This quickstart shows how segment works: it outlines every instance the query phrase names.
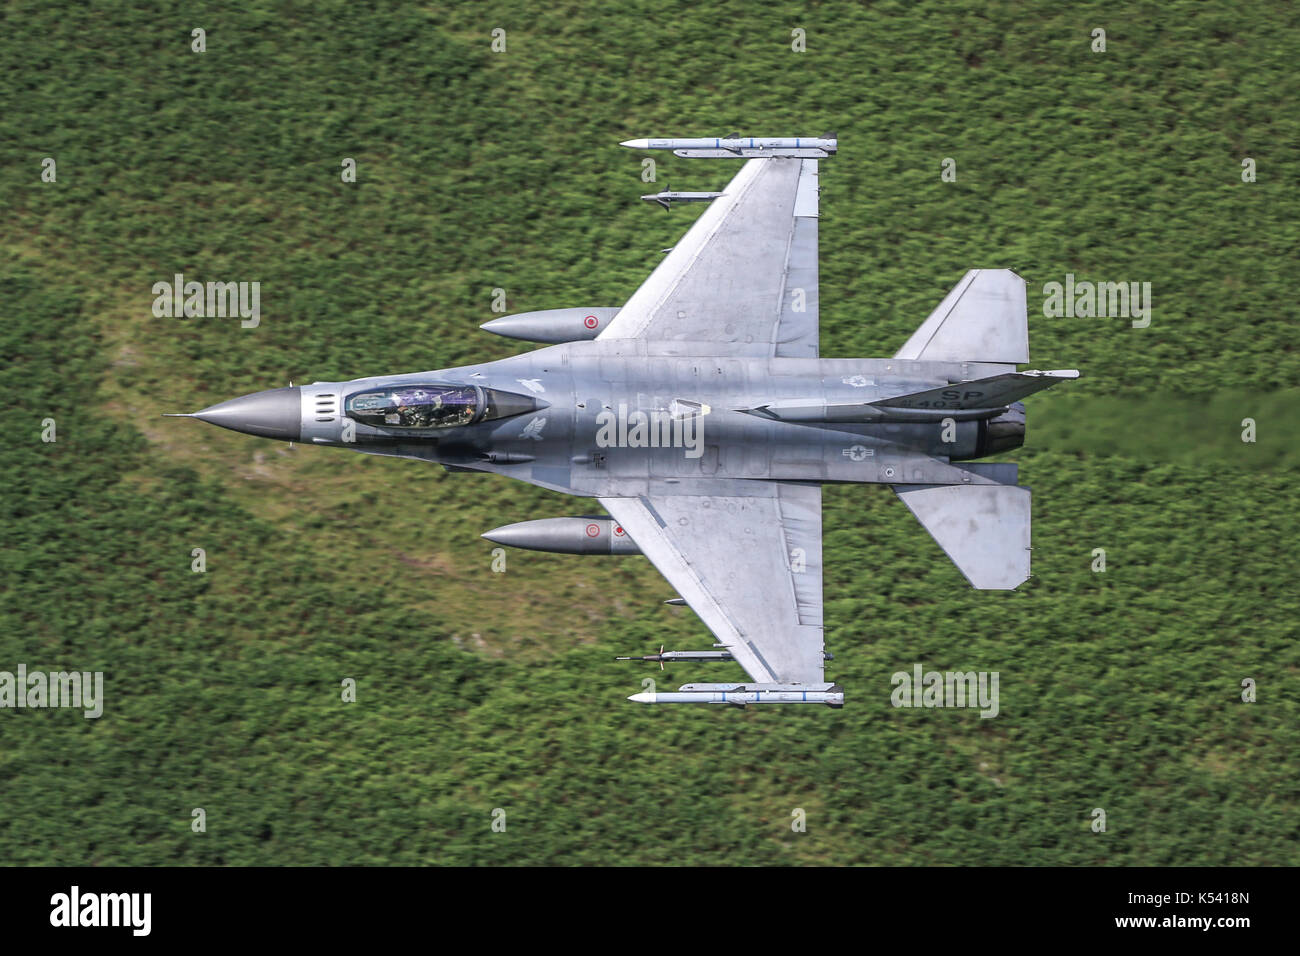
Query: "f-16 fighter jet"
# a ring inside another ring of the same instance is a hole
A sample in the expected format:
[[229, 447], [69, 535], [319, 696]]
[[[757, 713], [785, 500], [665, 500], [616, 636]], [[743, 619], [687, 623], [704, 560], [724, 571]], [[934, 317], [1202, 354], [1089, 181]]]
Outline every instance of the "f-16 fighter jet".
[[[553, 345], [491, 363], [272, 389], [217, 404], [189, 416], [253, 435], [440, 463], [452, 472], [491, 472], [597, 501], [607, 514], [522, 522], [483, 535], [504, 545], [579, 554], [644, 554], [712, 632], [714, 651], [669, 652], [673, 659], [735, 661], [749, 681], [684, 685], [675, 693], [648, 692], [629, 699], [649, 703], [819, 703], [841, 707], [844, 693], [824, 675], [821, 485], [829, 481], [889, 485], [976, 589], [1015, 589], [1030, 572], [1030, 490], [1017, 484], [1017, 465], [978, 461], [1024, 443], [1024, 398], [1079, 372], [1015, 370], [1029, 359], [1025, 282], [1010, 270], [969, 270], [891, 358], [820, 358], [818, 309], [818, 159], [806, 156], [808, 140], [760, 140], [732, 180], [623, 307], [564, 309], [499, 318], [483, 328], [509, 336]], [[677, 140], [629, 142], [635, 148], [673, 148]], [[817, 156], [833, 156], [835, 140], [816, 140]]]

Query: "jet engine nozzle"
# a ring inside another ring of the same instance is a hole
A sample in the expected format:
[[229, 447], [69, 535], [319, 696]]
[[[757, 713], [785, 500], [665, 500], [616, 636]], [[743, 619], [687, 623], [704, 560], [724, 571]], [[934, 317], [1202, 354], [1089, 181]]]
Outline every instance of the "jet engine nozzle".
[[1026, 416], [1024, 403], [1016, 402], [1000, 415], [992, 419], [980, 423], [980, 432], [976, 457], [978, 458], [1021, 447], [1024, 443], [1026, 430]]

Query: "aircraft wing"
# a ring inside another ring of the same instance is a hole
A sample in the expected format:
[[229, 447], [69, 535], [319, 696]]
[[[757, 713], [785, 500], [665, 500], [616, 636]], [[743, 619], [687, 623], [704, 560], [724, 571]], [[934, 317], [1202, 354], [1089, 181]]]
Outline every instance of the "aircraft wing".
[[755, 480], [753, 497], [682, 495], [599, 499], [607, 510], [712, 631], [754, 681], [762, 683], [823, 683], [821, 489], [819, 485]]
[[672, 342], [692, 342], [698, 355], [700, 345], [713, 345], [712, 354], [758, 357], [818, 357], [818, 160], [791, 158], [755, 158], [747, 163], [628, 301], [598, 339], [645, 339], [651, 353], [672, 354]]

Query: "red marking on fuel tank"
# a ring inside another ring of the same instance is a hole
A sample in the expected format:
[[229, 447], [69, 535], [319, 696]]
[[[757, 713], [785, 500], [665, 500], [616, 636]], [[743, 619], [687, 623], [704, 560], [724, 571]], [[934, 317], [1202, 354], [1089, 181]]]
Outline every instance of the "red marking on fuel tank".
[[589, 524], [586, 528], [586, 533], [588, 537], [597, 537], [600, 533], [600, 527], [594, 524]]
[[595, 315], [587, 315], [584, 320], [584, 325], [589, 329], [595, 329], [599, 323], [599, 321]]

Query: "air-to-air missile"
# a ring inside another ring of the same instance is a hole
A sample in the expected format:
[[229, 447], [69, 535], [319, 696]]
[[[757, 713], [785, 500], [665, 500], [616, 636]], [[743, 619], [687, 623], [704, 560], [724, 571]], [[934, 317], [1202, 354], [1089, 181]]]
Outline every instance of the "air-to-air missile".
[[661, 692], [649, 691], [632, 695], [627, 699], [634, 702], [655, 704], [683, 703], [728, 704], [742, 707], [751, 704], [821, 703], [837, 709], [843, 707], [843, 691], [837, 684], [817, 684], [698, 683], [683, 684], [676, 692]]
[[[679, 661], [729, 661], [734, 660], [733, 654], [726, 650], [692, 651], [664, 651], [662, 644], [660, 651], [656, 654], [637, 656], [620, 656], [615, 658], [616, 661], [642, 661], [659, 662], [662, 670], [664, 664]], [[833, 654], [824, 651], [823, 656], [825, 660], [833, 660]], [[715, 645], [716, 648], [721, 648], [725, 645]]]
[[699, 651], [665, 651], [662, 646], [659, 653], [641, 656], [617, 656], [615, 661], [644, 661], [659, 662], [662, 670], [664, 664], [679, 661], [730, 661], [735, 659], [729, 651], [721, 650]]
[[521, 522], [494, 529], [480, 536], [497, 544], [524, 549], [557, 553], [588, 555], [641, 554], [640, 550], [623, 529], [608, 516], [582, 516], [541, 519]]
[[640, 196], [642, 200], [659, 204], [667, 211], [671, 211], [671, 204], [676, 203], [686, 203], [709, 202], [722, 197], [725, 193], [717, 192], [691, 192], [673, 191], [665, 189], [657, 193]]
[[594, 308], [566, 308], [522, 313], [493, 319], [481, 325], [480, 329], [509, 338], [547, 344], [560, 344], [569, 342], [593, 340], [605, 329], [621, 309], [615, 307], [598, 307]]
[[689, 158], [738, 158], [777, 157], [826, 158], [837, 152], [837, 140], [833, 138], [782, 137], [736, 137], [722, 138], [658, 139], [640, 139], [624, 141], [621, 145], [630, 149], [647, 150], [672, 150], [676, 156]]

